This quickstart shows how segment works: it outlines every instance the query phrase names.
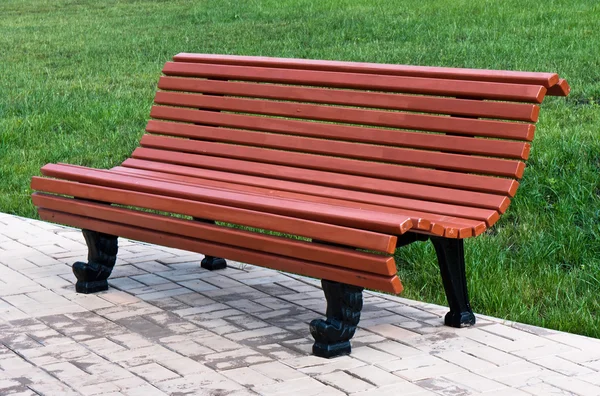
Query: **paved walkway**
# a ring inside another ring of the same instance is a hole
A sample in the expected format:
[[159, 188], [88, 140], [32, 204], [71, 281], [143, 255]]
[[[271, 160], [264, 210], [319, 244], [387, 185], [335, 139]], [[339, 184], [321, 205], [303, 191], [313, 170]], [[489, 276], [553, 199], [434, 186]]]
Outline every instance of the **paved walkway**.
[[474, 328], [458, 330], [442, 326], [443, 307], [375, 293], [366, 292], [361, 325], [353, 341], [353, 355], [329, 360], [312, 356], [308, 321], [322, 316], [326, 305], [317, 281], [233, 262], [225, 271], [209, 272], [199, 268], [199, 255], [173, 249], [121, 240], [119, 258], [108, 291], [92, 295], [75, 294], [70, 264], [86, 257], [87, 251], [79, 231], [0, 213], [0, 395], [215, 395], [221, 396], [262, 395], [334, 395], [375, 396], [400, 395], [600, 395], [600, 340], [592, 339], [480, 316]]

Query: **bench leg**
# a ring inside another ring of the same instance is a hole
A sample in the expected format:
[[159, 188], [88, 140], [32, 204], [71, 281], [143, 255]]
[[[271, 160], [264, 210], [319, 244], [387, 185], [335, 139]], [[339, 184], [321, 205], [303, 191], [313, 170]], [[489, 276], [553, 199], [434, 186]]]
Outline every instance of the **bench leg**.
[[102, 233], [85, 229], [82, 230], [88, 249], [88, 262], [75, 262], [72, 267], [74, 273], [78, 281], [76, 283], [76, 292], [87, 294], [107, 290], [108, 286], [107, 280], [110, 275], [115, 264], [118, 247], [117, 236]]
[[[224, 269], [227, 267], [226, 260], [222, 258], [215, 257], [207, 255], [205, 257], [201, 262], [201, 267], [210, 271]], [[195, 221], [197, 221], [209, 224], [215, 224], [214, 220], [209, 220], [198, 218], [194, 218]]]
[[313, 346], [313, 353], [317, 356], [327, 358], [349, 354], [351, 351], [350, 339], [353, 337], [360, 319], [360, 313], [363, 305], [362, 292], [364, 288], [332, 281], [322, 280], [322, 286], [327, 302], [327, 309], [326, 313], [327, 319], [317, 319], [310, 322], [310, 330], [315, 342]]
[[445, 317], [445, 325], [458, 328], [463, 327], [467, 327], [475, 324], [475, 317], [471, 309], [468, 296], [465, 268], [464, 249], [463, 239], [453, 239], [437, 237], [431, 237], [437, 256], [442, 279], [450, 310]]
[[201, 267], [210, 271], [224, 269], [227, 267], [226, 261], [225, 259], [211, 256], [205, 255], [204, 259], [201, 262]]

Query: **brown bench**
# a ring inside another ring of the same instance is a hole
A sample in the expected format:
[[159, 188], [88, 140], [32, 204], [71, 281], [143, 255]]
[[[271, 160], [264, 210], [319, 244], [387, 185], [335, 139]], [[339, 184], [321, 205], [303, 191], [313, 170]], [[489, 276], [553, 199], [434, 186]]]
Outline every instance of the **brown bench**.
[[[310, 330], [315, 339], [314, 354], [327, 357], [347, 353], [360, 316], [363, 287], [398, 294], [402, 289], [392, 254], [395, 248], [416, 241], [431, 240], [436, 251], [450, 311], [445, 318], [446, 325], [460, 327], [475, 324], [466, 289], [463, 239], [479, 235], [492, 226], [507, 209], [522, 177], [541, 103], [546, 95], [567, 96], [570, 86], [555, 74], [428, 67], [180, 53], [164, 66], [148, 125], [140, 145], [127, 160], [109, 171], [62, 164], [48, 164], [41, 169], [45, 178], [32, 178], [33, 200], [42, 219], [81, 228], [89, 248], [88, 263], [74, 263], [77, 292], [89, 293], [108, 289], [107, 279], [116, 261], [118, 236], [204, 253], [203, 267], [214, 270], [225, 267], [225, 258], [323, 279], [322, 283], [327, 302], [327, 319], [312, 321]], [[301, 236], [303, 240], [233, 228], [231, 224]]]

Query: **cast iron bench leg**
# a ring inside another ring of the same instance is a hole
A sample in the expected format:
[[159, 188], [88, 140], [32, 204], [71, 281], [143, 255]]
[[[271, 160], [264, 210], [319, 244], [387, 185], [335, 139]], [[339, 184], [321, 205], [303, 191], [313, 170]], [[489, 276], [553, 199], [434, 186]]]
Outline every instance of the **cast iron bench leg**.
[[[210, 271], [224, 269], [227, 267], [226, 260], [222, 258], [215, 257], [207, 255], [205, 257], [201, 262], [201, 267]], [[194, 220], [209, 224], [215, 224], [214, 220], [209, 220], [198, 218], [194, 218]]]
[[117, 236], [111, 235], [84, 229], [82, 230], [88, 249], [88, 262], [75, 262], [72, 267], [74, 273], [78, 281], [76, 283], [76, 292], [87, 294], [107, 290], [108, 286], [107, 280], [110, 275], [115, 264], [118, 247]]
[[211, 256], [207, 255], [206, 254], [204, 258], [201, 262], [201, 267], [203, 268], [211, 271], [216, 270], [225, 269], [227, 265], [225, 259]]
[[458, 328], [463, 327], [467, 327], [475, 324], [475, 317], [473, 313], [469, 302], [465, 270], [464, 249], [463, 239], [453, 239], [437, 237], [430, 237], [434, 246], [437, 256], [442, 279], [450, 310], [445, 317], [445, 325]]
[[322, 280], [322, 286], [327, 302], [326, 319], [316, 319], [310, 322], [310, 330], [315, 342], [313, 346], [313, 354], [320, 357], [328, 358], [336, 356], [349, 354], [351, 351], [350, 339], [353, 337], [360, 319], [360, 313], [363, 306], [362, 292], [364, 288], [327, 280]]

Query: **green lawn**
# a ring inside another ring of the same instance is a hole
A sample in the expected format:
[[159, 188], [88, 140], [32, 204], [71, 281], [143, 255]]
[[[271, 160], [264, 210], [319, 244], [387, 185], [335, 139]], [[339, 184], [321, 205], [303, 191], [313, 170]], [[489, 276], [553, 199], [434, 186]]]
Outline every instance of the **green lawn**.
[[[478, 0], [444, 0], [421, 2], [410, 0], [278, 0], [260, 1], [244, 0], [166, 1], [2, 0], [0, 10], [0, 211], [31, 217], [37, 216], [30, 201], [29, 181], [44, 163], [60, 161], [102, 168], [114, 166], [129, 155], [143, 131], [162, 64], [177, 52], [223, 53], [429, 65], [555, 72], [568, 79], [573, 89], [569, 99], [548, 97], [543, 106], [537, 134], [522, 185], [508, 212], [489, 233], [466, 242], [469, 285], [475, 312], [577, 333], [600, 337], [600, 60], [600, 3], [596, 0]], [[400, 277], [404, 280], [406, 297], [439, 303], [446, 303], [431, 244], [415, 244], [398, 251]]]

